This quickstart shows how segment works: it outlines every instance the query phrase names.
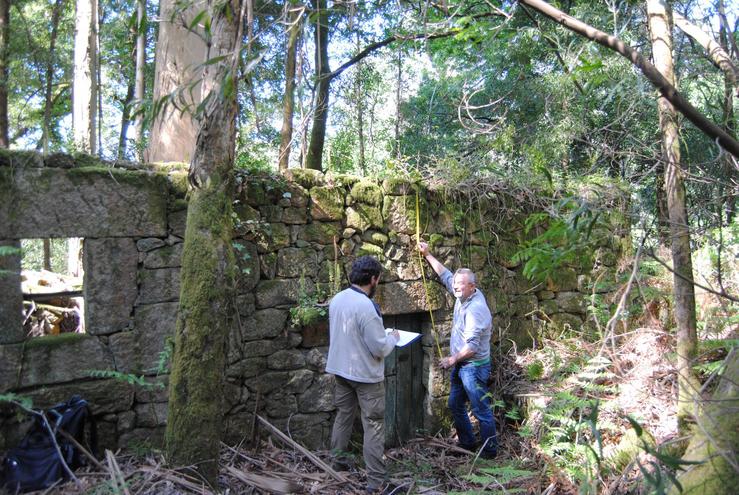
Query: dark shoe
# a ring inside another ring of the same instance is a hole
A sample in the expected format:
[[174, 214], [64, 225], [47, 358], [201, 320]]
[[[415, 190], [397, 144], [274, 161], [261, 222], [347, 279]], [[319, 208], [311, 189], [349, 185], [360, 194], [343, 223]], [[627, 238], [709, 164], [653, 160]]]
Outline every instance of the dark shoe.
[[475, 452], [477, 449], [477, 445], [475, 444], [465, 444], [459, 443], [458, 442], [457, 447], [471, 452]]
[[483, 459], [490, 460], [495, 459], [497, 456], [497, 451], [491, 451], [483, 450], [482, 452], [481, 450], [479, 457]]

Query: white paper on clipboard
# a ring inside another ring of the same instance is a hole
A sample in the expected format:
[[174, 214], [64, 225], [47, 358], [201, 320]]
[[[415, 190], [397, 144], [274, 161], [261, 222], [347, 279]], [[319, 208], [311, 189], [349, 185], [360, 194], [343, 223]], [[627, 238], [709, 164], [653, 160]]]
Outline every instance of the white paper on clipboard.
[[386, 328], [386, 334], [388, 334], [394, 330], [397, 330], [400, 336], [400, 338], [395, 347], [403, 347], [413, 342], [422, 336], [420, 333], [410, 332], [397, 329]]

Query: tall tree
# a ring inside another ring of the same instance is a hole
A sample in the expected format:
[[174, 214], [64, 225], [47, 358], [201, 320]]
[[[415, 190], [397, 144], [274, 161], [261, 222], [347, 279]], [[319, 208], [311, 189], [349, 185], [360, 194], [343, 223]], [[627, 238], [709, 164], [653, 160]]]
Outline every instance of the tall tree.
[[204, 12], [207, 3], [202, 0], [194, 0], [190, 2], [183, 2], [176, 0], [161, 0], [160, 7], [159, 37], [157, 41], [155, 58], [156, 62], [153, 92], [154, 116], [148, 145], [144, 154], [145, 160], [150, 162], [165, 161], [188, 161], [192, 160], [198, 129], [197, 123], [193, 118], [193, 114], [201, 99], [202, 64], [205, 58], [207, 48], [204, 24], [208, 18], [200, 14]]
[[137, 150], [137, 155], [141, 160], [144, 140], [144, 115], [140, 110], [140, 106], [144, 100], [145, 92], [145, 79], [147, 28], [148, 22], [146, 14], [146, 0], [137, 0], [136, 35], [135, 83], [134, 92], [135, 105], [139, 108], [135, 118], [135, 143]]
[[39, 144], [43, 153], [46, 154], [49, 152], [49, 138], [51, 123], [51, 115], [53, 103], [53, 97], [52, 92], [53, 88], [54, 62], [58, 32], [60, 15], [64, 4], [64, 0], [56, 0], [52, 9], [51, 30], [48, 57], [46, 67], [44, 94], [44, 112], [42, 126], [42, 136]]
[[322, 157], [325, 139], [328, 116], [330, 89], [331, 82], [328, 51], [329, 32], [327, 4], [326, 0], [313, 0], [313, 7], [315, 14], [315, 27], [314, 31], [315, 47], [315, 80], [316, 88], [312, 128], [307, 153], [306, 168], [316, 170], [322, 170]]
[[73, 109], [72, 116], [74, 145], [76, 150], [92, 154], [96, 153], [97, 146], [96, 129], [96, 118], [98, 101], [97, 96], [98, 89], [97, 84], [97, 49], [98, 7], [97, 0], [76, 0], [73, 90]]
[[[668, 204], [669, 226], [673, 267], [673, 291], [677, 332], [678, 418], [682, 420], [683, 426], [686, 419], [692, 415], [694, 398], [699, 390], [699, 384], [691, 369], [697, 352], [696, 316], [691, 250], [685, 188], [680, 157], [680, 145], [677, 112], [671, 103], [663, 96], [659, 96], [658, 105], [662, 146], [662, 158], [665, 164], [665, 176], [664, 185]], [[648, 23], [651, 36], [653, 61], [655, 66], [662, 76], [674, 87], [675, 81], [672, 52], [671, 13], [664, 0], [646, 0]]]
[[169, 408], [166, 432], [166, 445], [169, 462], [178, 465], [194, 465], [199, 473], [214, 486], [218, 469], [218, 456], [223, 427], [223, 408], [227, 334], [231, 330], [235, 276], [235, 260], [232, 248], [233, 225], [231, 217], [234, 179], [233, 174], [236, 131], [238, 66], [244, 13], [238, 0], [214, 2], [208, 4], [208, 15], [211, 20], [211, 37], [207, 38], [209, 50], [205, 53], [202, 86], [202, 114], [198, 114], [200, 126], [188, 177], [193, 190], [189, 201], [181, 273], [181, 285], [173, 362], [169, 388]]
[[0, 148], [8, 148], [9, 144], [8, 104], [8, 64], [9, 42], [9, 27], [10, 17], [9, 12], [10, 4], [9, 0], [0, 0]]
[[278, 169], [283, 171], [288, 169], [290, 152], [292, 143], [293, 123], [295, 100], [296, 71], [297, 51], [300, 33], [302, 29], [302, 17], [306, 7], [299, 5], [294, 5], [290, 2], [286, 2], [285, 7], [287, 11], [286, 17], [288, 37], [285, 58], [285, 88], [283, 98], [283, 121], [280, 134], [281, 138], [278, 156], [279, 158]]

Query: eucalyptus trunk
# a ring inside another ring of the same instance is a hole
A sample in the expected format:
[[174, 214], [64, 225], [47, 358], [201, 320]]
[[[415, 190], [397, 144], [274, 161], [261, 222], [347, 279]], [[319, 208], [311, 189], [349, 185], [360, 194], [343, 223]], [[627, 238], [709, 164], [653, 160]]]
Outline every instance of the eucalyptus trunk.
[[137, 110], [135, 113], [135, 144], [138, 158], [143, 159], [144, 131], [144, 115], [140, 110], [140, 106], [144, 100], [145, 92], [146, 41], [147, 26], [148, 22], [146, 16], [146, 0], [137, 0], [136, 48], [135, 71], [134, 101], [134, 106]]
[[96, 132], [97, 96], [97, 29], [98, 9], [97, 0], [77, 0], [76, 5], [75, 30], [73, 87], [72, 106], [73, 143], [76, 150], [91, 154], [96, 154], [97, 140]]
[[189, 201], [182, 261], [180, 299], [170, 382], [166, 442], [168, 461], [176, 466], [193, 466], [212, 486], [216, 486], [220, 445], [223, 431], [224, 393], [227, 336], [231, 329], [235, 286], [235, 261], [232, 246], [233, 227], [231, 216], [232, 211], [234, 156], [236, 135], [238, 56], [240, 50], [242, 14], [238, 0], [231, 0], [226, 3], [210, 4], [208, 14], [212, 20], [210, 49], [203, 61], [226, 56], [218, 62], [204, 67], [202, 84], [204, 105], [189, 175], [193, 190]]
[[[665, 165], [665, 174], [664, 185], [667, 199], [673, 271], [673, 292], [677, 330], [678, 418], [681, 429], [686, 429], [686, 420], [692, 416], [694, 401], [700, 387], [691, 369], [697, 353], [696, 315], [691, 251], [685, 188], [680, 160], [680, 144], [676, 110], [664, 96], [658, 98], [658, 107], [662, 145], [662, 159]], [[647, 12], [652, 44], [652, 49], [654, 64], [661, 74], [674, 88], [675, 82], [672, 54], [671, 13], [663, 0], [647, 0]]]
[[190, 27], [197, 16], [207, 8], [206, 3], [202, 0], [194, 0], [188, 4], [175, 0], [161, 0], [159, 31], [156, 47], [156, 63], [153, 92], [154, 114], [148, 145], [144, 154], [145, 160], [151, 162], [192, 161], [199, 126], [193, 117], [194, 109], [200, 104], [202, 73], [201, 64], [207, 61], [205, 35], [198, 26]]
[[329, 91], [331, 83], [328, 53], [328, 14], [325, 0], [314, 0], [313, 5], [316, 12], [315, 41], [315, 54], [316, 82], [317, 86], [313, 119], [309, 145], [307, 151], [306, 168], [322, 171], [322, 158], [328, 117]]
[[288, 40], [286, 49], [285, 70], [285, 89], [283, 103], [283, 121], [280, 135], [281, 139], [279, 151], [279, 170], [284, 171], [288, 169], [290, 153], [292, 143], [293, 127], [293, 121], [295, 101], [294, 97], [296, 82], [296, 70], [297, 50], [302, 21], [303, 7], [287, 4], [288, 13], [287, 17], [288, 27]]
[[53, 103], [53, 98], [52, 94], [53, 84], [54, 62], [60, 15], [64, 4], [64, 0], [56, 0], [52, 11], [51, 28], [48, 57], [46, 66], [44, 98], [44, 115], [42, 125], [41, 147], [43, 154], [48, 154], [49, 150], [49, 138], [51, 122], [51, 115]]
[[9, 14], [10, 0], [0, 0], [0, 148], [9, 148], [9, 142], [8, 102], [8, 78], [9, 26], [10, 18]]

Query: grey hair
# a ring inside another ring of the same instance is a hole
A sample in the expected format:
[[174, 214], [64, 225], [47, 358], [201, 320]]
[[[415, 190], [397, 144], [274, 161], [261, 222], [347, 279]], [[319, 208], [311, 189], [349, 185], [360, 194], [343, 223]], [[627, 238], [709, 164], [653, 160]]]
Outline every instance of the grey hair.
[[476, 277], [474, 272], [468, 268], [459, 268], [454, 272], [453, 279], [458, 275], [467, 275], [468, 281], [476, 285]]

